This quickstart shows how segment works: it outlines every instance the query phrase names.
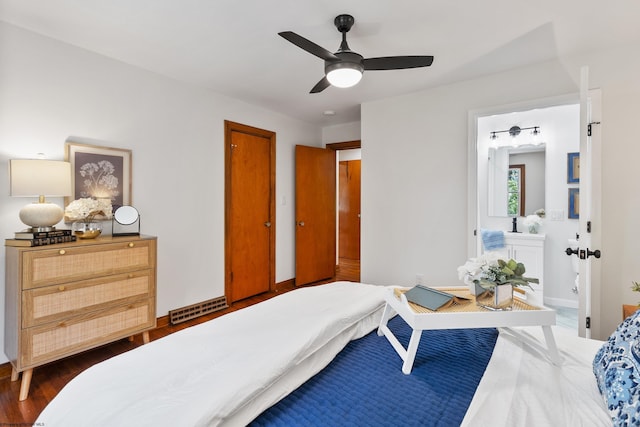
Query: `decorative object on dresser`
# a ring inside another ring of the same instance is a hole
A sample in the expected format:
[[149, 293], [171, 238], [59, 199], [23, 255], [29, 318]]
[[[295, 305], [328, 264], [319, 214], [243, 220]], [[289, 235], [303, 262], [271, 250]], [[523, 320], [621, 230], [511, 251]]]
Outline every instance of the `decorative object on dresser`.
[[38, 203], [31, 203], [22, 208], [19, 214], [21, 222], [31, 227], [32, 231], [48, 231], [63, 218], [63, 212], [60, 206], [45, 201], [45, 196], [67, 196], [71, 193], [70, 176], [70, 166], [68, 162], [45, 160], [22, 159], [22, 160], [9, 160], [10, 176], [10, 195], [16, 197], [38, 197]]
[[64, 243], [75, 242], [78, 238], [74, 235], [67, 236], [49, 237], [44, 238], [24, 239], [5, 239], [5, 246], [22, 247], [33, 247], [57, 244]]
[[132, 150], [104, 147], [67, 141], [65, 145], [65, 159], [71, 163], [71, 177], [72, 197], [64, 202], [68, 203], [74, 199], [86, 198], [103, 199], [108, 199], [112, 205], [118, 206], [131, 204], [131, 178]]
[[8, 246], [23, 246], [28, 247], [71, 242], [76, 241], [76, 236], [73, 235], [71, 229], [55, 229], [50, 231], [36, 232], [29, 230], [25, 230], [15, 233], [15, 239], [7, 239], [5, 244]]
[[60, 237], [71, 236], [73, 232], [69, 229], [54, 229], [50, 231], [39, 232], [35, 232], [31, 230], [25, 230], [15, 233], [15, 239], [34, 239], [43, 238]]
[[107, 237], [61, 244], [55, 247], [18, 247], [6, 245], [5, 323], [5, 352], [12, 366], [11, 380], [15, 381], [22, 374], [19, 400], [27, 399], [33, 368], [119, 339], [142, 333], [145, 344], [149, 341], [148, 331], [156, 326], [156, 238], [149, 236], [134, 237]]
[[71, 202], [65, 209], [65, 221], [73, 221], [72, 230], [77, 237], [83, 239], [90, 239], [98, 237], [101, 233], [102, 229], [102, 225], [99, 219], [110, 219], [112, 216], [112, 208], [111, 199], [107, 198], [87, 198], [78, 199]]
[[119, 206], [114, 213], [112, 223], [112, 234], [115, 236], [131, 236], [140, 234], [140, 217], [137, 209], [132, 206]]

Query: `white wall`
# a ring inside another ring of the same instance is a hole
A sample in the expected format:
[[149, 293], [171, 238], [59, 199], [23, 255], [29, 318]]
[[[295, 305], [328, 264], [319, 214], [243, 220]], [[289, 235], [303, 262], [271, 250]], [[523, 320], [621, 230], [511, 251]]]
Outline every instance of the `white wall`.
[[[276, 282], [295, 277], [294, 246], [294, 144], [321, 146], [322, 136], [320, 128], [198, 88], [190, 86], [0, 22], [0, 169], [6, 171], [9, 158], [32, 158], [42, 151], [50, 159], [64, 159], [64, 141], [71, 136], [75, 141], [131, 149], [133, 153], [133, 204], [140, 211], [142, 233], [158, 236], [158, 316], [166, 315], [167, 311], [224, 294], [224, 119], [277, 132], [276, 185]], [[8, 197], [8, 173], [0, 174], [0, 234], [7, 238], [25, 227], [18, 219], [18, 211], [28, 200]], [[0, 299], [4, 301], [4, 261], [0, 265]], [[4, 324], [4, 303], [1, 303], [0, 323]], [[4, 245], [0, 249], [0, 258], [4, 259]], [[0, 351], [0, 363], [7, 361]], [[58, 204], [62, 205], [62, 199], [51, 199]]]
[[602, 88], [603, 118], [601, 127], [603, 142], [602, 169], [602, 259], [602, 298], [595, 301], [601, 316], [593, 321], [601, 324], [601, 332], [594, 327], [593, 337], [603, 337], [609, 334], [621, 320], [621, 304], [638, 302], [640, 297], [629, 290], [631, 281], [640, 279], [640, 264], [636, 261], [640, 248], [640, 232], [637, 219], [640, 208], [640, 195], [633, 175], [640, 152], [635, 125], [640, 114], [640, 57], [628, 54], [640, 47], [636, 44], [608, 51], [534, 65], [524, 68], [394, 98], [366, 103], [362, 105], [362, 145], [364, 166], [362, 170], [362, 281], [406, 285], [414, 284], [415, 273], [424, 273], [426, 283], [442, 285], [459, 285], [455, 270], [467, 258], [467, 239], [472, 230], [467, 229], [467, 123], [468, 111], [578, 92], [580, 65], [590, 66], [591, 86]]
[[322, 127], [322, 140], [323, 144], [352, 141], [360, 140], [361, 136], [360, 122], [352, 122], [348, 123]]

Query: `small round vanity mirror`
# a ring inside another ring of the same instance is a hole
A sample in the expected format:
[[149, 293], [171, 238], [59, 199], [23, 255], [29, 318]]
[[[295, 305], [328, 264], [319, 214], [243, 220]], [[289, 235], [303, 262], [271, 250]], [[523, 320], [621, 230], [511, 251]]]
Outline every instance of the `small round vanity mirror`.
[[132, 206], [125, 206], [118, 207], [114, 213], [114, 218], [119, 224], [124, 225], [129, 225], [133, 224], [138, 220], [139, 216], [137, 209]]

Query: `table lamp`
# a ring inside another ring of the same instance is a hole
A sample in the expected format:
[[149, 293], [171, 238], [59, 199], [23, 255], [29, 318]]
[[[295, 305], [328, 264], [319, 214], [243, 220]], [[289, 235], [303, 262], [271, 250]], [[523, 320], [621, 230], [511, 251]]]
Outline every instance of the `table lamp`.
[[45, 196], [71, 196], [71, 168], [69, 162], [46, 160], [28, 160], [10, 160], [10, 195], [16, 197], [39, 197], [39, 202], [31, 203], [22, 208], [19, 214], [20, 220], [25, 224], [31, 227], [32, 231], [49, 231], [64, 217], [64, 211], [60, 206], [45, 201]]

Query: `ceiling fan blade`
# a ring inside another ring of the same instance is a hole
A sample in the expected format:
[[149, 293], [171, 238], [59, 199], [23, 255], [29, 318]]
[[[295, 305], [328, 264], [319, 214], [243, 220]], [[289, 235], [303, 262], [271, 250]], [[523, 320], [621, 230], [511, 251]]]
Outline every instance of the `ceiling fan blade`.
[[331, 85], [325, 75], [315, 86], [314, 86], [310, 92], [311, 93], [319, 93]]
[[288, 31], [278, 33], [279, 35], [295, 45], [312, 54], [324, 60], [334, 61], [339, 59], [334, 54], [320, 46], [297, 34], [293, 32]]
[[433, 56], [392, 56], [388, 57], [368, 58], [363, 60], [363, 65], [365, 70], [384, 70], [403, 69], [423, 67], [430, 66], [433, 61]]

